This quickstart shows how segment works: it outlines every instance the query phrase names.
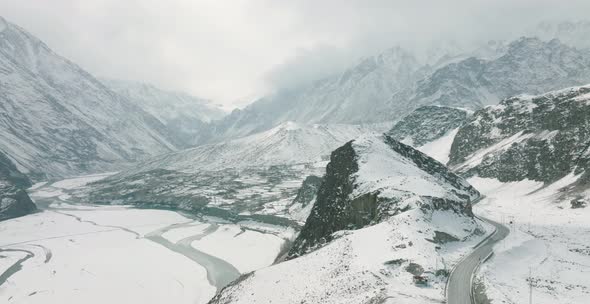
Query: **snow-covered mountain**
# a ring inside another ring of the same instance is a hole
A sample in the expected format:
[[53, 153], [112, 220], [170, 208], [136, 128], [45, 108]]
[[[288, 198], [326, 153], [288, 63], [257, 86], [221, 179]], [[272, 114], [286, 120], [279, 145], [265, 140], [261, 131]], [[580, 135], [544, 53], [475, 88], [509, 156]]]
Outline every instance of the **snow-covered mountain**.
[[160, 121], [123, 97], [112, 91], [83, 69], [52, 51], [48, 46], [18, 26], [0, 19], [0, 147], [14, 162], [21, 171], [35, 179], [41, 179], [111, 169], [114, 163], [128, 162], [175, 150], [181, 144]]
[[409, 145], [439, 161], [444, 164], [448, 163], [451, 145], [459, 128], [467, 122], [471, 112], [463, 109], [452, 108], [439, 106], [425, 106], [417, 109], [397, 122], [392, 129], [388, 131], [388, 135], [405, 144]]
[[590, 86], [581, 86], [550, 92], [535, 96], [525, 95], [507, 99], [495, 106], [491, 106], [476, 112], [468, 123], [459, 129], [452, 146], [449, 164], [455, 170], [465, 175], [495, 178], [503, 182], [527, 180], [540, 181], [549, 183], [554, 182], [570, 174], [582, 175], [582, 180], [588, 180], [590, 165]]
[[[443, 300], [447, 269], [459, 260], [462, 252], [456, 249], [458, 240], [468, 245], [480, 239], [484, 229], [471, 213], [471, 201], [479, 196], [478, 192], [439, 163], [421, 153], [386, 136], [364, 136], [336, 149], [333, 153], [311, 214], [289, 253], [289, 260], [244, 276], [227, 287], [209, 303], [379, 303], [387, 299], [407, 303], [424, 303], [424, 297], [437, 301]], [[420, 288], [412, 283], [412, 276], [421, 274], [430, 278], [430, 288]]]
[[508, 44], [494, 41], [462, 54], [442, 57], [433, 65], [420, 63], [411, 53], [401, 48], [394, 48], [378, 56], [370, 57], [339, 75], [318, 81], [307, 87], [282, 91], [257, 101], [242, 110], [236, 110], [214, 125], [209, 136], [220, 138], [253, 134], [273, 127], [285, 121], [295, 121], [301, 123], [352, 123], [394, 121], [403, 117], [420, 106], [437, 105], [475, 109], [491, 104], [495, 104], [505, 98], [524, 93], [536, 94], [568, 86], [585, 84], [590, 81], [590, 51], [579, 50], [554, 40], [545, 42], [537, 38], [522, 38]]
[[449, 165], [457, 172], [468, 177], [468, 181], [484, 194], [485, 198], [475, 206], [476, 213], [498, 221], [509, 219], [511, 233], [506, 240], [506, 246], [495, 249], [493, 258], [481, 268], [480, 273], [474, 278], [486, 291], [486, 297], [492, 302], [518, 302], [530, 289], [528, 282], [533, 281], [535, 301], [547, 303], [561, 302], [584, 303], [590, 284], [584, 277], [589, 268], [590, 257], [587, 246], [589, 240], [585, 232], [589, 230], [590, 202], [590, 85], [554, 91], [532, 96], [526, 95], [509, 98], [494, 106], [490, 106], [474, 113], [469, 122], [459, 129], [452, 146]]
[[[348, 125], [303, 125], [291, 122], [287, 122], [267, 131], [242, 138], [197, 147], [152, 158], [93, 185], [89, 192], [79, 194], [84, 200], [103, 203], [121, 202], [149, 207], [158, 206], [210, 214], [212, 207], [217, 213], [222, 209], [241, 214], [271, 215], [298, 221], [304, 220], [310, 208], [303, 210], [313, 198], [315, 190], [306, 191], [297, 198], [302, 183], [309, 175], [322, 176], [330, 153], [339, 146], [363, 134], [375, 131], [382, 132], [382, 128]], [[313, 179], [303, 183], [304, 188], [314, 188], [319, 182]]]
[[214, 120], [221, 119], [226, 113], [208, 100], [195, 97], [183, 92], [169, 91], [160, 89], [150, 84], [119, 80], [106, 79], [102, 79], [102, 82], [115, 92], [124, 97], [155, 117], [173, 133], [188, 145], [193, 145], [198, 143], [206, 124]]
[[[426, 78], [420, 81], [409, 99], [411, 105], [429, 105], [433, 104], [474, 109], [487, 105], [498, 103], [502, 99], [524, 93], [535, 94], [570, 86], [584, 84], [590, 81], [590, 52], [586, 50], [579, 50], [564, 44], [556, 40], [545, 42], [537, 38], [521, 38], [509, 44], [506, 53], [501, 57], [491, 60], [480, 59], [474, 57], [444, 66]], [[396, 98], [408, 98], [403, 95]]]
[[[276, 165], [290, 165], [312, 163], [327, 159], [331, 151], [343, 143], [367, 132], [375, 131], [375, 128], [368, 126], [346, 125], [306, 125], [288, 121], [266, 131], [245, 137], [222, 142], [203, 145], [197, 147], [168, 154], [153, 158], [135, 166], [142, 171], [157, 169], [163, 169], [187, 172], [195, 172], [201, 170], [216, 170], [229, 168], [266, 167]], [[127, 172], [136, 172], [133, 168]]]
[[410, 86], [425, 73], [423, 65], [418, 62], [414, 56], [404, 49], [396, 47], [376, 56], [366, 58], [356, 65], [339, 74], [313, 83], [305, 87], [283, 90], [259, 100], [241, 110], [236, 110], [224, 119], [215, 125], [212, 136], [225, 137], [236, 137], [248, 135], [269, 129], [285, 121], [310, 124], [317, 123], [370, 123], [388, 121], [392, 120], [393, 106], [389, 104], [391, 96], [401, 90]]

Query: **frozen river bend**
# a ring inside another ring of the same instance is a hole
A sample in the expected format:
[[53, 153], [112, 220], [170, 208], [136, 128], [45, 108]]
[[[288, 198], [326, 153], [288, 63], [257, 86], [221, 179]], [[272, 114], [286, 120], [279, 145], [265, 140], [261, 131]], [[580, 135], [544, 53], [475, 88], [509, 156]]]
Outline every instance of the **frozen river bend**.
[[221, 219], [207, 217], [197, 218], [165, 210], [136, 209], [125, 206], [97, 206], [68, 201], [67, 190], [78, 187], [84, 187], [88, 182], [99, 179], [104, 176], [90, 176], [37, 186], [32, 192], [32, 196], [42, 211], [28, 216], [0, 222], [0, 303], [206, 303], [217, 290], [240, 275], [272, 264], [287, 239], [291, 237], [293, 232], [286, 228], [253, 222], [230, 223]]

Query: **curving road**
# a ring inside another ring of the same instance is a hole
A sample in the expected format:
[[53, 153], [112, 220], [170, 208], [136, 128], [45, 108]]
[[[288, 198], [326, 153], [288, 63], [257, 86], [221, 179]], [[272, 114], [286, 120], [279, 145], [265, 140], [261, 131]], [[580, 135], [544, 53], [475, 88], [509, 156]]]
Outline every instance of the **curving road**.
[[447, 303], [452, 304], [475, 304], [472, 300], [472, 278], [479, 265], [489, 257], [493, 252], [493, 246], [506, 237], [510, 231], [506, 226], [491, 220], [482, 217], [481, 219], [493, 225], [496, 230], [492, 235], [486, 238], [483, 242], [476, 246], [473, 252], [462, 260], [455, 267], [450, 275], [447, 287]]

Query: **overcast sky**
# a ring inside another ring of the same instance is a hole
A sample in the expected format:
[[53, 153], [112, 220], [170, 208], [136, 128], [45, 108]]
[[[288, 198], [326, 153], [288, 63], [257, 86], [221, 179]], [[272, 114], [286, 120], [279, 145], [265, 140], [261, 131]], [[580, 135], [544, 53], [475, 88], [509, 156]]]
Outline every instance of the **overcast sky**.
[[521, 34], [526, 27], [543, 20], [584, 20], [590, 9], [590, 0], [433, 0], [429, 1], [361, 0], [126, 0], [1, 0], [0, 14], [8, 20], [25, 28], [46, 42], [51, 48], [98, 76], [149, 82], [164, 88], [182, 90], [229, 105], [243, 102], [282, 86], [290, 86], [328, 75], [356, 61], [359, 57], [373, 54], [399, 43], [417, 45], [436, 39], [452, 39], [469, 42], [510, 37]]

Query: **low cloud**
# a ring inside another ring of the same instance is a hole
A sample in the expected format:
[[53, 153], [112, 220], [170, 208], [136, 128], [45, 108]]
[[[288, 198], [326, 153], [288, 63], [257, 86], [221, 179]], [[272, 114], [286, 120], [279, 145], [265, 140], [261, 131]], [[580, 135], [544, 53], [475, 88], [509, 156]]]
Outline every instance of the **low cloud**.
[[467, 45], [492, 39], [510, 39], [522, 34], [524, 29], [544, 20], [583, 20], [590, 9], [590, 1], [509, 0], [403, 1], [377, 0], [322, 0], [277, 1], [271, 0], [236, 0], [228, 1], [210, 0], [192, 1], [120, 0], [85, 1], [63, 0], [42, 1], [34, 0], [5, 0], [0, 3], [1, 14], [7, 19], [26, 28], [50, 45], [54, 50], [100, 76], [150, 82], [165, 88], [184, 90], [194, 94], [228, 104], [245, 96], [259, 95], [277, 88], [301, 85], [337, 72], [364, 56], [368, 56], [400, 43], [412, 49], [419, 49], [436, 41], [453, 39]]

